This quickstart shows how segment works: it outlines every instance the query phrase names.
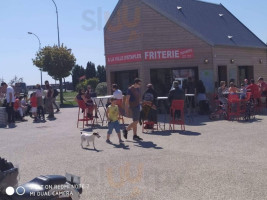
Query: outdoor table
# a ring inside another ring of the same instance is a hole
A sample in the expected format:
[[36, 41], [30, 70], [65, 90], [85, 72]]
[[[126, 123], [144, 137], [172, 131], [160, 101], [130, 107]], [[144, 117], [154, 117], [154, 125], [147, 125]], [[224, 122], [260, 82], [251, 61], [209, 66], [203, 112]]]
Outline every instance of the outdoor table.
[[239, 92], [235, 93], [223, 92], [222, 94], [226, 97], [224, 98], [228, 98], [229, 95], [236, 94], [240, 97], [240, 95], [243, 93]]
[[[157, 97], [157, 100], [161, 100], [165, 101], [168, 100], [168, 97]], [[164, 116], [164, 120], [163, 125], [165, 131], [166, 117], [167, 111], [166, 113], [165, 111]], [[161, 129], [161, 125], [159, 122], [158, 124]]]
[[157, 97], [157, 100], [167, 100], [169, 98], [167, 97]]
[[[187, 98], [190, 97], [195, 97], [195, 94], [185, 94], [185, 102], [187, 114], [187, 117], [191, 120], [189, 121], [193, 121], [192, 108], [192, 98]], [[189, 107], [186, 106], [189, 105]]]
[[[107, 121], [106, 116], [106, 110], [107, 112], [106, 106], [104, 102], [104, 100], [107, 100], [111, 98], [112, 97], [114, 96], [111, 95], [107, 95], [109, 96], [102, 96], [96, 97], [92, 97], [92, 99], [97, 106], [97, 111], [101, 121], [103, 127], [104, 121]], [[99, 107], [103, 107], [104, 108], [104, 112], [103, 117], [101, 114], [99, 110]]]

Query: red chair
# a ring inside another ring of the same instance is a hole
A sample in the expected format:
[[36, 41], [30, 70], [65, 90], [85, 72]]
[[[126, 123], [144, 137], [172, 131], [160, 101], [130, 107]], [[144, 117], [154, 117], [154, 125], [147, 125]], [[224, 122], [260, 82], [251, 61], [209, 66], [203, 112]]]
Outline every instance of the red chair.
[[[181, 125], [181, 130], [185, 130], [185, 126], [184, 113], [184, 100], [173, 100], [172, 103], [170, 110], [171, 119], [169, 124], [169, 128], [171, 131], [171, 129], [175, 130], [175, 124]], [[180, 111], [180, 117], [179, 119], [175, 119], [175, 111]], [[170, 126], [173, 125], [173, 128]]]
[[[116, 102], [117, 106], [118, 104], [119, 110], [120, 111], [123, 109], [122, 103], [122, 99], [117, 99]], [[123, 113], [119, 112], [119, 116], [118, 120], [121, 120], [124, 125], [124, 119], [122, 114]]]
[[236, 94], [229, 94], [228, 97], [228, 101], [237, 100], [239, 100], [239, 96]]
[[[77, 127], [78, 129], [79, 121], [82, 121], [83, 123], [83, 129], [84, 127], [84, 123], [85, 121], [87, 126], [88, 125], [88, 121], [91, 121], [92, 127], [94, 124], [94, 120], [93, 116], [89, 117], [88, 116], [88, 108], [91, 112], [93, 109], [93, 108], [88, 107], [83, 100], [78, 100], [78, 105], [79, 107], [78, 114]], [[82, 114], [82, 118], [80, 118], [80, 114]]]
[[[232, 119], [230, 118], [235, 118], [240, 119], [241, 115], [241, 102], [242, 102], [244, 101], [240, 100], [239, 96], [236, 94], [229, 94], [228, 97], [228, 107], [227, 112], [228, 120]], [[242, 112], [244, 111], [243, 109]]]

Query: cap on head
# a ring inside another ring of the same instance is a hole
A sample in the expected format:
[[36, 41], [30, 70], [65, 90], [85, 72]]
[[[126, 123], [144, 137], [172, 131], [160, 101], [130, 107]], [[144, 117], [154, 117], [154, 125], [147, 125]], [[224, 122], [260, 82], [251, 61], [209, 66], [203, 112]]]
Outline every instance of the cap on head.
[[263, 81], [264, 80], [261, 76], [260, 78], [259, 76], [258, 81]]
[[117, 88], [118, 90], [118, 85], [117, 84], [113, 84], [112, 87], [112, 88], [116, 90]]
[[141, 79], [137, 78], [135, 78], [134, 83], [137, 84], [141, 82]]
[[147, 83], [147, 88], [153, 88], [153, 86], [150, 82], [148, 85]]

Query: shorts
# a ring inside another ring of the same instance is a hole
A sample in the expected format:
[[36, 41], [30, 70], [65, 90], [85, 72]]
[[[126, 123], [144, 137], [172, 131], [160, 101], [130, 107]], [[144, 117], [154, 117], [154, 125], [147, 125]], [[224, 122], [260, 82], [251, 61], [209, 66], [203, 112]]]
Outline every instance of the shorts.
[[112, 134], [113, 129], [115, 129], [116, 133], [120, 133], [120, 125], [118, 119], [117, 121], [111, 122], [108, 123], [108, 133], [109, 135]]
[[32, 107], [31, 110], [32, 113], [36, 113], [37, 111], [37, 107]]
[[130, 108], [132, 113], [132, 117], [133, 121], [139, 121], [140, 115], [140, 107], [138, 106], [136, 107], [132, 107]]

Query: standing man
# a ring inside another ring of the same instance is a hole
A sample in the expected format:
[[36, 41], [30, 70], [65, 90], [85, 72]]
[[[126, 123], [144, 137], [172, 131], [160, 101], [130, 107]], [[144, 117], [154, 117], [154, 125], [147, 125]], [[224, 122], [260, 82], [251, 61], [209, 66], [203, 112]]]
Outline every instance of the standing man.
[[267, 108], [267, 84], [262, 77], [259, 77], [258, 82], [259, 87], [261, 95], [261, 97], [265, 97], [265, 103]]
[[45, 84], [45, 86], [47, 90], [45, 102], [46, 108], [46, 110], [48, 113], [49, 114], [47, 118], [53, 119], [54, 117], [53, 101], [53, 89], [50, 85], [48, 81], [46, 79]]
[[123, 131], [123, 135], [125, 139], [127, 139], [127, 135], [129, 130], [133, 129], [133, 140], [139, 141], [140, 140], [144, 140], [138, 136], [137, 135], [137, 125], [139, 120], [140, 114], [140, 107], [141, 93], [140, 88], [141, 84], [141, 80], [138, 78], [137, 77], [134, 81], [134, 85], [133, 85], [128, 88], [125, 105], [126, 113], [127, 116], [129, 111], [128, 109], [131, 109], [133, 122], [125, 129]]
[[13, 108], [15, 100], [14, 93], [14, 89], [10, 86], [9, 86], [4, 82], [1, 83], [1, 87], [3, 87], [4, 92], [6, 89], [6, 98], [7, 102], [6, 109], [8, 116], [8, 124], [10, 125], [11, 123], [15, 123], [14, 114], [14, 108]]
[[56, 107], [57, 111], [55, 112], [59, 112], [60, 110], [57, 104], [56, 103], [56, 99], [59, 93], [58, 93], [57, 89], [53, 89], [53, 97], [52, 104]]
[[[174, 100], [185, 100], [185, 94], [183, 90], [179, 87], [179, 81], [174, 81], [173, 86], [175, 87], [171, 90], [170, 91], [168, 97], [169, 103], [170, 101], [170, 106], [172, 106], [173, 99]], [[175, 113], [171, 113], [172, 117], [174, 115], [175, 118], [179, 119], [181, 116], [181, 115], [180, 111], [176, 111]]]
[[172, 101], [175, 100], [185, 100], [185, 94], [183, 90], [179, 87], [179, 83], [178, 81], [174, 81], [173, 86], [174, 84], [174, 88], [170, 90], [168, 97], [168, 99], [170, 103], [171, 105], [172, 103]]
[[[196, 88], [195, 83], [192, 79], [192, 77], [188, 77], [187, 83], [185, 89], [185, 94], [192, 94], [196, 95]], [[195, 96], [189, 96], [186, 98], [188, 98], [187, 107], [191, 108], [192, 107], [194, 111], [195, 107]], [[188, 104], [192, 103], [191, 104], [191, 105]]]

